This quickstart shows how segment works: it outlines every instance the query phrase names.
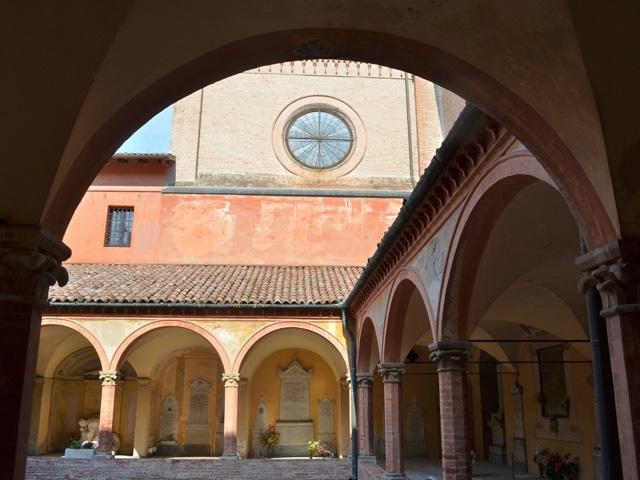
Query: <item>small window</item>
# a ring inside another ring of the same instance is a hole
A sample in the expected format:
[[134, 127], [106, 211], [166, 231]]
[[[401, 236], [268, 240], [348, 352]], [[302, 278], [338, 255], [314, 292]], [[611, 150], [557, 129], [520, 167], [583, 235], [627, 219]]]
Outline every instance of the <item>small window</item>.
[[108, 212], [105, 239], [105, 246], [112, 247], [129, 247], [131, 243], [131, 238], [133, 221], [134, 207], [109, 207]]

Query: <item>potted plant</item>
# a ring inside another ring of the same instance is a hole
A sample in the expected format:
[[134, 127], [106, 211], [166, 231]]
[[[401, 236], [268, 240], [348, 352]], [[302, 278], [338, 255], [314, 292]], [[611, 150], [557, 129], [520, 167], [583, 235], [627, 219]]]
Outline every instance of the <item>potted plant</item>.
[[85, 459], [91, 459], [95, 454], [95, 446], [93, 442], [86, 442], [82, 443], [79, 439], [73, 437], [68, 441], [68, 446], [65, 450], [64, 458]]
[[271, 425], [262, 435], [262, 445], [266, 448], [267, 454], [269, 458], [273, 457], [275, 450], [276, 445], [279, 443], [280, 437], [280, 433], [276, 431], [275, 426]]

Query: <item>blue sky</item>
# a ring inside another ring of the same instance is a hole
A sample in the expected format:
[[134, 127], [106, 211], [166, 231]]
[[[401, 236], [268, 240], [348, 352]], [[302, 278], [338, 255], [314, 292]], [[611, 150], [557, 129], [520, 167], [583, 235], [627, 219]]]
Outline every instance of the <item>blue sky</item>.
[[117, 151], [117, 153], [171, 153], [171, 129], [173, 108], [170, 106], [163, 110], [150, 120], [131, 136]]

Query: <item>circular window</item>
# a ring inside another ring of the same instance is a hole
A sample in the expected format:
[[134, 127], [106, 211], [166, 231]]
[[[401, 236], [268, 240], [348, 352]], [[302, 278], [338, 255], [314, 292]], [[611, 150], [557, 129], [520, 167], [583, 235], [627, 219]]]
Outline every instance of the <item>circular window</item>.
[[326, 169], [335, 167], [343, 161], [349, 154], [353, 141], [351, 130], [345, 121], [339, 116], [329, 111], [316, 109], [304, 112], [293, 119], [287, 128], [286, 137], [287, 146], [292, 156], [304, 166], [316, 169]]
[[352, 171], [363, 159], [366, 148], [365, 128], [357, 113], [348, 105], [337, 99], [327, 96], [314, 95], [297, 99], [285, 107], [276, 118], [272, 132], [272, 146], [277, 159], [290, 172], [313, 181], [325, 181], [343, 176]]

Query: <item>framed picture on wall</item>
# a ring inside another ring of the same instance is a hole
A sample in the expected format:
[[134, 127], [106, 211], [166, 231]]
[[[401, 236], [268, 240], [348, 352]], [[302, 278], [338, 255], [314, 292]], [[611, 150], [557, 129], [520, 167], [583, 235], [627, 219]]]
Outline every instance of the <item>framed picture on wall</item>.
[[569, 417], [569, 401], [568, 397], [563, 353], [564, 349], [564, 345], [557, 345], [536, 350], [539, 364], [540, 388], [540, 402], [542, 409], [542, 416], [546, 417], [565, 418]]

